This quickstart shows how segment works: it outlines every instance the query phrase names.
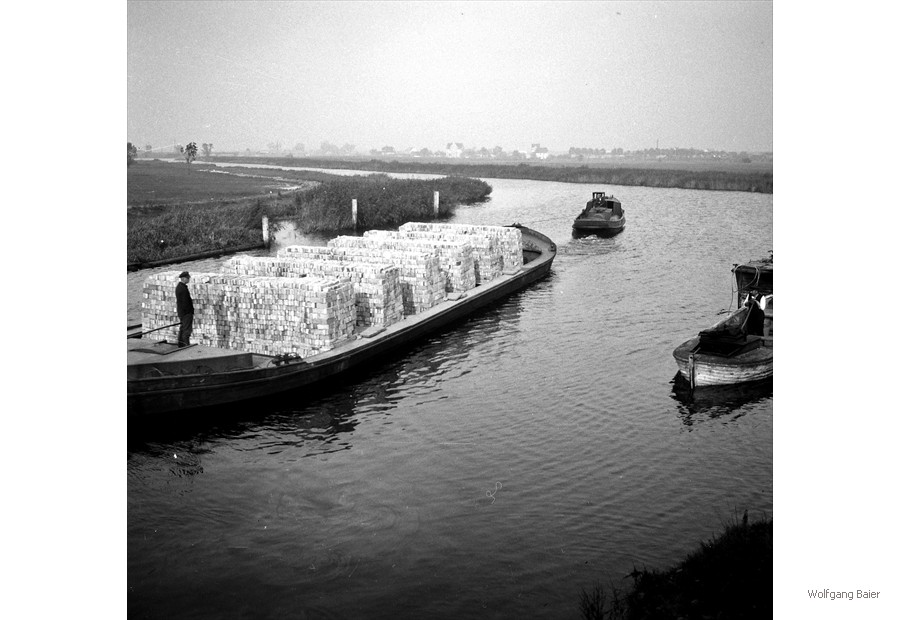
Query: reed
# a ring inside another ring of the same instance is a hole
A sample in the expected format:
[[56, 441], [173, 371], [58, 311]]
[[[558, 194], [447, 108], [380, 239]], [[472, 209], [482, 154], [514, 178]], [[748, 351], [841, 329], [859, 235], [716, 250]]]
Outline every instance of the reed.
[[150, 262], [180, 256], [186, 256], [203, 252], [250, 245], [255, 243], [262, 244], [262, 203], [258, 201], [254, 204], [218, 204], [178, 206], [137, 207], [128, 210], [127, 227], [127, 261], [131, 263]]
[[639, 620], [653, 618], [727, 618], [737, 620], [772, 617], [773, 535], [772, 519], [764, 518], [750, 523], [745, 512], [743, 517], [725, 525], [723, 532], [704, 543], [676, 566], [665, 571], [635, 569], [630, 575], [634, 587], [626, 593], [613, 587], [607, 589], [598, 585], [590, 592], [582, 590], [580, 604], [582, 616], [588, 620]]
[[394, 228], [408, 221], [429, 221], [434, 219], [433, 199], [435, 190], [439, 192], [439, 218], [449, 217], [458, 205], [485, 201], [492, 190], [490, 185], [480, 180], [456, 177], [422, 180], [395, 179], [383, 174], [345, 177], [337, 181], [328, 181], [304, 192], [296, 194], [292, 205], [269, 209], [270, 217], [294, 220], [299, 230], [306, 232], [352, 230], [352, 200], [357, 199], [358, 211], [357, 229]]

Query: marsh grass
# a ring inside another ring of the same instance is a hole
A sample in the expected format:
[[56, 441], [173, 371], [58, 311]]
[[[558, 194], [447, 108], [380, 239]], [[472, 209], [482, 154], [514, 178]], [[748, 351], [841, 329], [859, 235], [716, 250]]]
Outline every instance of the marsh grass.
[[394, 228], [408, 221], [428, 221], [434, 219], [434, 192], [439, 191], [439, 205], [438, 218], [450, 217], [458, 205], [485, 201], [492, 190], [490, 185], [481, 180], [457, 177], [422, 180], [395, 179], [383, 174], [345, 177], [338, 181], [330, 181], [296, 195], [291, 206], [280, 205], [269, 210], [270, 216], [293, 220], [301, 232], [341, 231], [353, 229], [352, 200], [357, 199], [357, 227], [362, 229]]
[[634, 586], [627, 594], [613, 587], [605, 588], [598, 585], [589, 592], [582, 590], [580, 605], [582, 616], [588, 620], [645, 620], [653, 618], [725, 618], [740, 620], [772, 617], [773, 607], [773, 521], [765, 517], [755, 522], [748, 522], [746, 511], [741, 519], [735, 515], [731, 522], [726, 524], [722, 533], [703, 543], [682, 562], [666, 571], [636, 569], [630, 574]]
[[221, 204], [178, 206], [167, 206], [130, 209], [128, 215], [128, 229], [127, 259], [129, 263], [150, 262], [170, 257], [185, 256], [210, 251], [262, 243], [262, 203], [258, 202], [253, 204]]

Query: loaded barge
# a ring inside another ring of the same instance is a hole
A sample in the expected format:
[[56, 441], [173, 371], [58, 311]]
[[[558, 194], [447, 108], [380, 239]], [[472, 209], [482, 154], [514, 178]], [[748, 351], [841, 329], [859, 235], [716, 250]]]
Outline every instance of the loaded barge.
[[[482, 260], [480, 282], [468, 289], [448, 292], [432, 306], [403, 316], [389, 324], [355, 325], [352, 333], [329, 349], [302, 356], [292, 352], [265, 354], [253, 351], [252, 347], [228, 348], [203, 344], [179, 347], [158, 335], [174, 333], [150, 329], [139, 338], [128, 337], [128, 416], [138, 416], [197, 409], [250, 400], [308, 387], [356, 367], [386, 353], [421, 340], [425, 336], [451, 323], [465, 318], [478, 309], [505, 298], [527, 287], [548, 274], [558, 249], [552, 240], [537, 231], [516, 224], [511, 226], [521, 233], [520, 255], [515, 262], [488, 278]], [[452, 278], [447, 277], [447, 290], [452, 288]], [[151, 322], [145, 322], [144, 328], [156, 327]], [[406, 295], [410, 286], [404, 285]], [[270, 281], [278, 278], [259, 279]]]

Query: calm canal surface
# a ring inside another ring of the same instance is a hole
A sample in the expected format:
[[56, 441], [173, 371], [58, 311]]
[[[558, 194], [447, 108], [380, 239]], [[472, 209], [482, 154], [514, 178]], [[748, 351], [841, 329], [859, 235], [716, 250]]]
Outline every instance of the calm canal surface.
[[[717, 532], [737, 512], [773, 516], [773, 403], [771, 386], [687, 399], [673, 392], [674, 348], [732, 307], [731, 264], [767, 256], [774, 243], [772, 195], [487, 179], [494, 189], [490, 203], [458, 209], [454, 222], [488, 224], [522, 223], [549, 235], [560, 247], [550, 276], [524, 291], [307, 399], [299, 395], [222, 411], [222, 417], [176, 428], [128, 425], [128, 611], [131, 618], [576, 618], [580, 593], [598, 582], [627, 588], [632, 568], [668, 568]], [[572, 238], [571, 223], [595, 188], [611, 192], [622, 201], [628, 222], [625, 231], [613, 239]], [[139, 292], [147, 271], [128, 275], [129, 323], [139, 322]], [[216, 271], [222, 258], [160, 268]], [[301, 239], [282, 231], [278, 243], [325, 243], [325, 239]]]

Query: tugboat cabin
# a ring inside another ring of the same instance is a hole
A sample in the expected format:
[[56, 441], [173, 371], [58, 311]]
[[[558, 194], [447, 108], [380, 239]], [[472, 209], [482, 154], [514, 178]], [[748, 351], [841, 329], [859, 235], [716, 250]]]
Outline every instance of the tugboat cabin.
[[586, 213], [592, 210], [607, 209], [612, 209], [612, 215], [620, 217], [623, 216], [623, 210], [620, 201], [613, 196], [612, 195], [608, 196], [602, 191], [592, 192], [592, 198], [586, 205]]

